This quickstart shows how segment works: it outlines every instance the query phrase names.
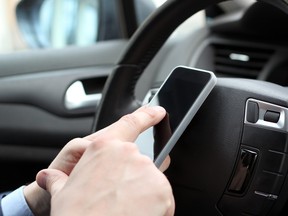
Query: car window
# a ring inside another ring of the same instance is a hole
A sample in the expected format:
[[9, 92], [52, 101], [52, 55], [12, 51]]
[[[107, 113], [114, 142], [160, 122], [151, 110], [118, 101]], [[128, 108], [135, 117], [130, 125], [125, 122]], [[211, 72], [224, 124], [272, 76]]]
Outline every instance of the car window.
[[[0, 53], [14, 52], [20, 50], [51, 48], [60, 48], [68, 46], [85, 46], [96, 43], [100, 41], [126, 38], [127, 36], [122, 34], [117, 1], [105, 0], [20, 0], [6, 0], [0, 2], [0, 14], [2, 18], [0, 22], [1, 38]], [[167, 0], [134, 0], [137, 23], [139, 25], [146, 19], [146, 17]]]
[[62, 47], [73, 44], [78, 45], [86, 45], [94, 43], [97, 37], [98, 30], [99, 26], [99, 14], [100, 12], [99, 1], [91, 0], [82, 1], [60, 0], [45, 0], [40, 8], [39, 15], [39, 32], [42, 36], [42, 43], [47, 46], [58, 47]]

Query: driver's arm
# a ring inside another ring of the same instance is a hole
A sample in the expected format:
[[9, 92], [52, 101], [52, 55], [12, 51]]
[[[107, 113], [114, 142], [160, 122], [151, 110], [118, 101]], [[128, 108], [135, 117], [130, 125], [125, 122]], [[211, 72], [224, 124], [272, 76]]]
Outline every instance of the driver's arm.
[[1, 195], [0, 212], [0, 216], [12, 215], [23, 216], [33, 216], [33, 214], [28, 205], [24, 196], [23, 190], [25, 186], [22, 186], [17, 189], [7, 194], [3, 194]]

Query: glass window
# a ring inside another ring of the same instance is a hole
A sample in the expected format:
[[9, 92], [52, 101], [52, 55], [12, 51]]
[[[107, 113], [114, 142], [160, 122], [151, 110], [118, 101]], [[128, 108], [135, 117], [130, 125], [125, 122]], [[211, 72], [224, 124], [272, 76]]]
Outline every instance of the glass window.
[[153, 0], [153, 1], [157, 8], [158, 7], [162, 5], [162, 4], [166, 2], [166, 0]]
[[95, 42], [97, 37], [99, 20], [98, 13], [99, 15], [99, 2], [94, 0], [83, 0], [79, 1], [63, 0], [45, 0], [40, 8], [39, 18], [39, 24], [40, 32], [42, 36], [42, 43], [48, 46], [59, 48], [60, 47], [64, 47], [68, 45], [77, 45], [82, 46], [91, 44]]
[[[46, 48], [60, 48], [71, 45], [84, 46], [95, 43], [99, 41], [108, 40], [119, 39], [124, 37], [122, 33], [118, 5], [115, 0], [4, 0], [0, 2], [0, 13], [1, 17], [0, 24], [0, 37], [1, 41], [0, 48], [0, 53], [12, 52], [18, 50]], [[152, 12], [160, 5], [163, 0], [135, 0], [135, 6], [138, 25]]]

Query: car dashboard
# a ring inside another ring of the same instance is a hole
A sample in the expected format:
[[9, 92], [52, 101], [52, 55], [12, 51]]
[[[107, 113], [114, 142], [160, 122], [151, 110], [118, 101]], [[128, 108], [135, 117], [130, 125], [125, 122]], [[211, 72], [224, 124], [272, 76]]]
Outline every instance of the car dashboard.
[[[171, 38], [163, 48], [162, 53], [158, 54], [158, 58], [165, 61], [165, 65], [156, 67], [160, 78], [156, 80], [161, 82], [161, 74], [171, 70], [176, 65], [183, 64], [212, 71], [219, 77], [227, 77], [257, 79], [275, 83], [281, 85], [286, 86], [288, 81], [288, 75], [286, 72], [288, 68], [288, 41], [287, 43], [288, 30], [286, 27], [288, 23], [286, 14], [282, 11], [262, 3], [257, 2], [249, 7], [242, 10], [217, 17], [212, 20], [206, 18], [207, 25], [202, 28], [192, 31], [184, 37], [180, 37], [175, 40]], [[188, 25], [183, 24], [182, 28], [189, 29]], [[153, 64], [157, 64], [156, 60]]]

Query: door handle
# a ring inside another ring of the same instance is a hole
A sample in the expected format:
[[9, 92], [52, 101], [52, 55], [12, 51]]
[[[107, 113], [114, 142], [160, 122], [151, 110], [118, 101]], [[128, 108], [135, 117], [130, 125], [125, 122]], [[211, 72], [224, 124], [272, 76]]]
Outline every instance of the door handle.
[[87, 108], [96, 107], [99, 103], [101, 99], [102, 95], [101, 93], [90, 94], [86, 94], [83, 84], [81, 81], [77, 81], [70, 85], [66, 92], [64, 102], [66, 109], [71, 110]]

